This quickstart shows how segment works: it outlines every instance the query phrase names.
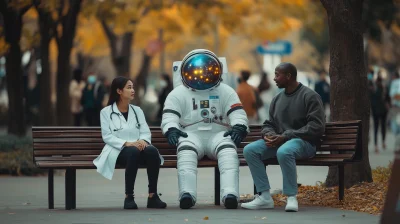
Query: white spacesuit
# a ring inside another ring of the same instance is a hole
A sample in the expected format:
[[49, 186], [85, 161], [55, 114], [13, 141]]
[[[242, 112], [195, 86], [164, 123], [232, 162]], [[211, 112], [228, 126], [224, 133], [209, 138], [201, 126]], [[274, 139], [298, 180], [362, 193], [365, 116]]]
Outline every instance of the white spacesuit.
[[184, 209], [192, 207], [196, 203], [197, 191], [197, 161], [205, 156], [211, 159], [217, 159], [221, 178], [220, 200], [224, 203], [226, 208], [236, 208], [239, 200], [239, 162], [236, 147], [247, 134], [249, 130], [247, 116], [236, 92], [226, 84], [222, 83], [222, 75], [226, 75], [227, 69], [224, 58], [219, 59], [215, 54], [210, 51], [202, 49], [197, 49], [187, 54], [181, 62], [174, 62], [173, 72], [180, 75], [182, 85], [175, 85], [174, 89], [168, 96], [164, 105], [161, 127], [163, 132], [167, 137], [170, 144], [177, 146], [177, 163], [180, 207]]

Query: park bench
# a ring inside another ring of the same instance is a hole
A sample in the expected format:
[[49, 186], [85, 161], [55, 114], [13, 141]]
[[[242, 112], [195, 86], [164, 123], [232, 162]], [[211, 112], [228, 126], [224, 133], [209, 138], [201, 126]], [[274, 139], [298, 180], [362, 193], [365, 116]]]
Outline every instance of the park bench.
[[[38, 168], [48, 169], [48, 205], [49, 209], [54, 209], [54, 169], [65, 169], [65, 208], [68, 210], [76, 208], [76, 169], [96, 169], [92, 162], [100, 153], [104, 145], [101, 135], [100, 127], [42, 127], [36, 126], [32, 127], [33, 145], [33, 160]], [[359, 162], [362, 158], [362, 137], [361, 132], [362, 130], [361, 121], [343, 121], [327, 123], [325, 133], [317, 147], [317, 154], [314, 158], [302, 160], [297, 160], [297, 165], [314, 166], [338, 166], [339, 174], [339, 200], [342, 200], [344, 196], [344, 165], [350, 163]], [[163, 155], [165, 162], [161, 168], [176, 168], [177, 162], [176, 149], [168, 144], [159, 127], [150, 127], [152, 134], [152, 144], [157, 147], [161, 155]], [[240, 166], [247, 166], [246, 162], [243, 156], [243, 147], [252, 142], [261, 138], [261, 125], [251, 125], [249, 134], [241, 143], [238, 149], [238, 153], [240, 161]], [[214, 196], [216, 205], [220, 205], [220, 177], [217, 161], [210, 160], [205, 157], [198, 164], [199, 167], [215, 167], [215, 191]], [[266, 165], [278, 165], [277, 159], [271, 159], [264, 161]]]

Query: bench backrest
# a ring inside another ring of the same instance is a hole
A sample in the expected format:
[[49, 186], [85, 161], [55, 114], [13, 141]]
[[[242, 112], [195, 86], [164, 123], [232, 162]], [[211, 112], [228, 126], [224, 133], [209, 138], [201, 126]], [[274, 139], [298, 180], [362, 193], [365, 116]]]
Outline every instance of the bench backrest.
[[[44, 127], [34, 126], [32, 128], [34, 156], [35, 163], [40, 167], [46, 166], [47, 163], [68, 163], [68, 161], [90, 161], [96, 158], [100, 154], [104, 144], [101, 135], [100, 127]], [[347, 122], [339, 122], [327, 123], [326, 127], [325, 134], [321, 139], [321, 143], [317, 147], [318, 153], [341, 153], [352, 154], [360, 158], [362, 157], [362, 151], [360, 146], [361, 140], [359, 134], [361, 130], [361, 121], [349, 121]], [[152, 126], [150, 129], [152, 133], [152, 144], [157, 147], [160, 153], [164, 157], [166, 161], [176, 161], [176, 149], [168, 144], [167, 140], [161, 131], [160, 127]], [[261, 125], [250, 125], [250, 132], [247, 137], [243, 140], [238, 149], [239, 157], [243, 157], [243, 147], [248, 144], [261, 138]]]

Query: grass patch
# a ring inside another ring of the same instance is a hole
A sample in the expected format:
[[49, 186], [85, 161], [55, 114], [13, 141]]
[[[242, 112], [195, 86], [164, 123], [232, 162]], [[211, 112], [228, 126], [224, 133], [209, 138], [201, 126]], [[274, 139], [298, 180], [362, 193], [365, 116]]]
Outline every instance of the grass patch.
[[47, 171], [37, 168], [33, 162], [33, 156], [32, 139], [28, 137], [19, 137], [12, 135], [6, 135], [4, 136], [0, 136], [0, 174], [20, 176], [24, 175], [29, 176], [42, 174]]

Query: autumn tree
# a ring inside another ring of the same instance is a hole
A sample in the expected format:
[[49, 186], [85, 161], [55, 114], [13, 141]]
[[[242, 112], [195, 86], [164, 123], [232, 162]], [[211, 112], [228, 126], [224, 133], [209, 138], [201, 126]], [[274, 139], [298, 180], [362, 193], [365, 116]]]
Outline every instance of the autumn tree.
[[[56, 42], [58, 55], [57, 56], [56, 95], [57, 97], [56, 111], [57, 125], [70, 125], [72, 117], [70, 110], [69, 84], [71, 80], [71, 66], [70, 59], [74, 41], [78, 14], [79, 14], [81, 6], [81, 0], [65, 0], [57, 1], [53, 0], [49, 1], [39, 0], [34, 0], [34, 3], [39, 15], [39, 20], [38, 20], [41, 39], [40, 43], [41, 49], [42, 76], [40, 81], [43, 88], [41, 88], [41, 110], [43, 114], [47, 113], [51, 114], [51, 109], [50, 96], [50, 77], [49, 54], [49, 43], [54, 38]], [[43, 116], [40, 120], [45, 124], [50, 124], [50, 119]]]
[[[362, 19], [363, 0], [355, 0], [348, 1], [340, 0], [336, 1], [320, 0], [326, 10], [328, 19], [329, 29], [329, 38], [330, 64], [329, 71], [331, 82], [331, 115], [332, 121], [349, 120], [362, 120], [362, 143], [363, 157], [361, 163], [348, 165], [345, 166], [345, 186], [349, 187], [358, 182], [372, 182], [371, 168], [369, 163], [368, 146], [370, 106], [367, 89], [367, 80], [364, 59]], [[337, 167], [330, 167], [326, 182], [327, 186], [337, 185], [338, 181], [338, 171]]]
[[57, 92], [57, 104], [56, 108], [57, 114], [57, 125], [70, 125], [72, 117], [70, 109], [69, 84], [71, 80], [71, 73], [70, 60], [71, 52], [75, 35], [77, 19], [81, 6], [82, 0], [64, 0], [59, 2], [57, 18], [57, 27], [56, 25], [57, 30], [55, 37], [57, 44], [58, 51], [57, 64], [57, 80], [56, 84]]
[[39, 119], [40, 125], [53, 125], [53, 112], [51, 98], [51, 76], [49, 54], [50, 41], [54, 38], [54, 35], [57, 28], [56, 25], [57, 24], [53, 19], [52, 15], [51, 2], [47, 2], [47, 4], [41, 0], [34, 0], [34, 4], [38, 14], [38, 21], [40, 37], [40, 55], [41, 67], [42, 69], [39, 82], [41, 87], [40, 90], [40, 98]]
[[4, 25], [5, 40], [8, 46], [6, 56], [6, 79], [8, 98], [8, 133], [20, 136], [25, 135], [26, 129], [24, 104], [23, 101], [23, 89], [20, 84], [23, 83], [21, 63], [21, 49], [20, 44], [22, 29], [22, 18], [31, 6], [30, 2], [22, 1], [12, 1], [4, 0], [0, 2], [0, 13], [2, 14]]

